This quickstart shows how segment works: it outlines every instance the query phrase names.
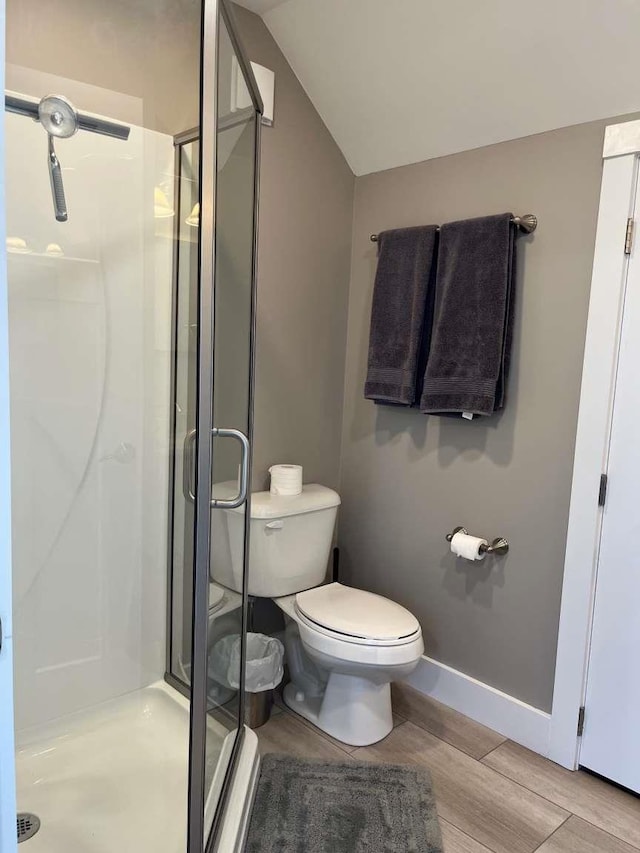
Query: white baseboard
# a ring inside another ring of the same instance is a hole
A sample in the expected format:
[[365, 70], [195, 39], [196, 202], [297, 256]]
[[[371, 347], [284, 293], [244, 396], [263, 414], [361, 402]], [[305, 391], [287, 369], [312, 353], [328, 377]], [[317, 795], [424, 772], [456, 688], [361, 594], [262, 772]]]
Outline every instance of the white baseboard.
[[415, 671], [406, 681], [417, 690], [514, 741], [546, 757], [549, 747], [550, 715], [494, 688], [433, 659], [423, 656]]

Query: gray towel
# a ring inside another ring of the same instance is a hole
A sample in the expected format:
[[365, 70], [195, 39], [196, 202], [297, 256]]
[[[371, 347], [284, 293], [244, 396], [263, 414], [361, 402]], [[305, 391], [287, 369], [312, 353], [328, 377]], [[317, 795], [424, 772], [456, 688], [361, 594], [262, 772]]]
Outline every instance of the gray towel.
[[431, 225], [385, 231], [378, 236], [378, 263], [374, 287], [369, 344], [368, 368], [364, 394], [366, 398], [380, 402], [411, 405], [416, 398], [416, 374], [425, 318], [425, 310], [431, 272], [434, 264], [437, 226]]
[[515, 227], [511, 224], [512, 213], [497, 215], [444, 224], [441, 228], [436, 287], [436, 302], [433, 334], [420, 403], [421, 411], [427, 413], [469, 413], [488, 416], [504, 406], [506, 381], [509, 365], [513, 323], [515, 252]]

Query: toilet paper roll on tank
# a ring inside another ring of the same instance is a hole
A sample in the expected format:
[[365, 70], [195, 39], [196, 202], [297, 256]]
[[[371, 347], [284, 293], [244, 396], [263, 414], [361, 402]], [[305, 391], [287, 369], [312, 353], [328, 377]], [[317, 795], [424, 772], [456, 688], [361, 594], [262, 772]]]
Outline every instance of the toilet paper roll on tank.
[[482, 560], [485, 556], [485, 552], [481, 550], [481, 546], [488, 546], [488, 540], [470, 535], [462, 531], [458, 531], [451, 539], [450, 546], [452, 553], [459, 557], [470, 560]]
[[270, 483], [270, 493], [275, 496], [293, 496], [301, 494], [303, 482], [303, 469], [301, 465], [287, 464], [279, 464], [269, 467], [269, 473], [271, 478]]

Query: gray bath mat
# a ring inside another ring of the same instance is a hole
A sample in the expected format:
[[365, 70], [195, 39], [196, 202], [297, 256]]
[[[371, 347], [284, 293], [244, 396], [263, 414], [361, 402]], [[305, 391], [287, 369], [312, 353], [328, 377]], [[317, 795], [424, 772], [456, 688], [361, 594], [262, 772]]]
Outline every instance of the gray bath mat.
[[442, 842], [430, 777], [427, 771], [413, 767], [356, 762], [340, 763], [301, 760], [286, 755], [269, 755], [264, 758], [245, 849], [246, 853], [442, 853]]

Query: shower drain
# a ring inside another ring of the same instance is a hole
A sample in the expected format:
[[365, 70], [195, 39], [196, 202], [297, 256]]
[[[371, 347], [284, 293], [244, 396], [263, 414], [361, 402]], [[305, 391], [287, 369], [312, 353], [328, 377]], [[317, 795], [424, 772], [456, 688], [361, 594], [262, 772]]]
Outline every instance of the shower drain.
[[40, 828], [40, 820], [35, 814], [29, 813], [17, 813], [17, 839], [18, 843], [28, 840], [36, 834]]

